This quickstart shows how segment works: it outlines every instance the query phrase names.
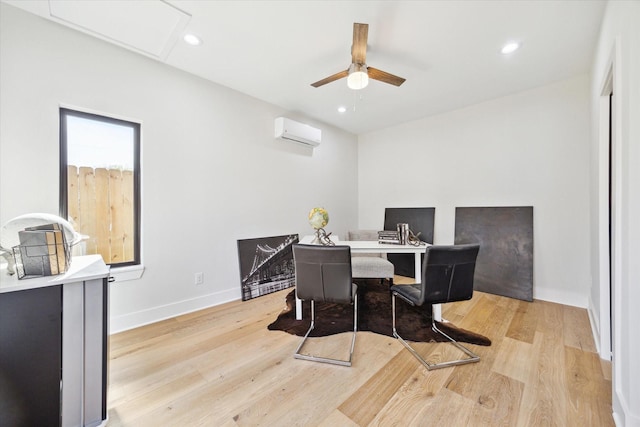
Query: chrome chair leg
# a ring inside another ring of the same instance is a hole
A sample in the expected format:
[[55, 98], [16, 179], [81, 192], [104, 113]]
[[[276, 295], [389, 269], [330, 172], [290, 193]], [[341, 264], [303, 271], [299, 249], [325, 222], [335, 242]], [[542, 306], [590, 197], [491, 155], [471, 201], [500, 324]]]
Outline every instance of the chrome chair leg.
[[453, 361], [441, 363], [439, 367], [444, 367], [448, 366], [464, 364], [477, 362], [480, 360], [480, 356], [476, 354], [466, 347], [461, 344], [457, 341], [438, 328], [432, 315], [432, 330], [437, 333], [438, 333], [446, 338], [455, 346], [470, 357], [466, 359], [461, 359]]
[[[415, 349], [411, 347], [409, 343], [398, 334], [396, 327], [396, 296], [402, 296], [392, 291], [392, 328], [393, 334], [411, 353], [418, 360], [429, 370], [444, 368], [459, 365], [478, 362], [480, 357], [439, 329], [437, 327], [432, 312], [432, 330], [437, 333], [448, 339], [450, 343], [454, 345], [470, 357], [468, 358], [436, 363], [428, 363]], [[407, 301], [410, 305], [414, 305], [411, 302]]]
[[352, 358], [354, 350], [357, 330], [358, 306], [357, 293], [354, 297], [354, 326], [351, 343], [349, 356], [348, 360], [334, 359], [325, 357], [302, 354], [300, 352], [310, 333], [315, 328], [315, 302], [311, 299], [311, 324], [303, 339], [297, 348], [294, 354], [294, 358], [299, 359], [332, 364], [343, 366], [352, 366]]

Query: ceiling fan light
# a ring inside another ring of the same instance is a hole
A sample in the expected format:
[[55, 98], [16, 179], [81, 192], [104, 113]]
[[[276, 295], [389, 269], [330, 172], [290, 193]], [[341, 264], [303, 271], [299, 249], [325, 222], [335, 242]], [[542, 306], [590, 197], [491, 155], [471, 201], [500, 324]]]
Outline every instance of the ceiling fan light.
[[366, 65], [352, 64], [349, 69], [349, 74], [347, 80], [347, 84], [349, 88], [355, 90], [359, 90], [365, 88], [368, 84], [368, 76], [367, 69]]
[[349, 88], [354, 90], [358, 90], [362, 89], [368, 85], [368, 76], [366, 72], [359, 71], [351, 73], [348, 77], [347, 82]]

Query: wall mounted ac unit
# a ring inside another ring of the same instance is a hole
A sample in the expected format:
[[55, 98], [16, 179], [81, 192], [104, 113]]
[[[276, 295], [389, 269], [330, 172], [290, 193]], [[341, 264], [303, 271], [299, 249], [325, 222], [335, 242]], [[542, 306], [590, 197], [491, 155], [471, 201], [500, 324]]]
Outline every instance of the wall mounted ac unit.
[[321, 139], [321, 130], [306, 124], [300, 123], [284, 117], [279, 117], [275, 119], [275, 137], [299, 143], [313, 147], [320, 145]]

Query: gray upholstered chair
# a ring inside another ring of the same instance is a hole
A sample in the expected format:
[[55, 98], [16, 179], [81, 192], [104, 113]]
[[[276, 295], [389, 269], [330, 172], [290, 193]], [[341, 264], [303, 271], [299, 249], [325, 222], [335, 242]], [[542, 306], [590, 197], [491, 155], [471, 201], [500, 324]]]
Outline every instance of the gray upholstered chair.
[[[357, 286], [352, 283], [351, 268], [351, 254], [349, 246], [326, 246], [296, 244], [292, 245], [295, 268], [296, 294], [299, 299], [311, 302], [311, 324], [302, 341], [299, 345], [294, 355], [295, 358], [345, 366], [351, 366], [356, 337], [358, 312], [357, 307]], [[354, 304], [354, 327], [349, 356], [348, 360], [343, 360], [305, 354], [301, 353], [302, 348], [312, 330], [315, 326], [315, 301], [343, 304]]]
[[467, 358], [437, 363], [429, 363], [399, 335], [396, 329], [396, 296], [413, 306], [425, 306], [472, 299], [475, 267], [480, 244], [433, 246], [427, 247], [422, 269], [421, 284], [403, 285], [395, 285], [391, 287], [392, 297], [392, 323], [393, 335], [429, 370], [480, 361], [480, 357], [437, 328], [432, 311], [431, 315], [431, 326], [433, 331], [444, 337], [468, 356]]
[[[371, 278], [384, 279], [388, 279], [393, 285], [394, 271], [394, 266], [391, 262], [387, 260], [385, 254], [352, 254], [352, 277], [355, 279], [367, 279]], [[354, 241], [378, 241], [378, 233], [374, 230], [355, 230], [347, 232], [347, 240]]]

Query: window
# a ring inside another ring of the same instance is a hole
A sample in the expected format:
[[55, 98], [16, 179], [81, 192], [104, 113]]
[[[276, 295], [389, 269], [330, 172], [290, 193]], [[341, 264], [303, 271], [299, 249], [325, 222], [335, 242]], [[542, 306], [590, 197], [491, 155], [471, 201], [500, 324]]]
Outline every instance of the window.
[[106, 264], [114, 266], [140, 265], [140, 124], [123, 120], [61, 108], [60, 115], [60, 215], [70, 221], [78, 233], [88, 236], [82, 243], [84, 254], [101, 254]]

